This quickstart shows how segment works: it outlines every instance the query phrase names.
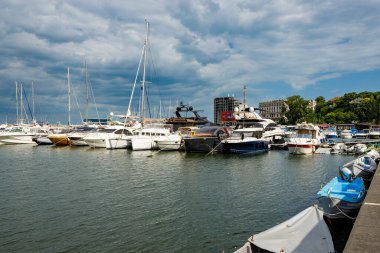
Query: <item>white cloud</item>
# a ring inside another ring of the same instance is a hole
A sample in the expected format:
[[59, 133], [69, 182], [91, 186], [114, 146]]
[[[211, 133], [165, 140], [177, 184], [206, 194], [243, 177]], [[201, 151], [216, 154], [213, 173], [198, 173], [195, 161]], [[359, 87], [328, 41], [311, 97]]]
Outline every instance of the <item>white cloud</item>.
[[[336, 1], [324, 2], [295, 0], [291, 1], [231, 1], [227, 0], [213, 1], [198, 0], [190, 1], [49, 1], [45, 0], [23, 1], [11, 1], [0, 2], [0, 91], [6, 91], [17, 80], [36, 80], [46, 87], [45, 92], [62, 92], [66, 66], [72, 67], [74, 81], [80, 83], [84, 57], [88, 61], [95, 94], [99, 103], [116, 110], [120, 101], [126, 100], [138, 64], [145, 32], [144, 18], [151, 22], [151, 36], [152, 51], [164, 98], [180, 97], [211, 109], [213, 97], [240, 92], [243, 85], [248, 85], [253, 91], [258, 84], [278, 82], [287, 83], [298, 91], [309, 85], [317, 85], [321, 81], [335, 78], [348, 73], [380, 69], [380, 5], [375, 1]], [[58, 99], [48, 108], [59, 108], [64, 100]], [[120, 105], [120, 110], [124, 110], [124, 105]], [[1, 93], [9, 95], [10, 91]]]

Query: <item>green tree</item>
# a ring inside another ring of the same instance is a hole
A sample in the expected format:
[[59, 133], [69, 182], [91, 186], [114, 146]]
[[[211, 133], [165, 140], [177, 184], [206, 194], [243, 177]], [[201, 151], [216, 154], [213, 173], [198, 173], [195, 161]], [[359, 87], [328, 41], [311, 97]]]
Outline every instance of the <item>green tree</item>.
[[288, 110], [285, 111], [285, 115], [288, 120], [289, 125], [290, 124], [295, 124], [304, 121], [309, 111], [308, 110], [308, 100], [303, 99], [301, 96], [297, 95], [289, 97], [287, 99]]

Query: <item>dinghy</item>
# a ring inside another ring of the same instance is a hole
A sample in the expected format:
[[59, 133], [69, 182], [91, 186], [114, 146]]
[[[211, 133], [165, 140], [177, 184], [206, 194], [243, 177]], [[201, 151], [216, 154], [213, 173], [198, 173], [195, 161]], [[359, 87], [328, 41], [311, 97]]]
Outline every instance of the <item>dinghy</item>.
[[288, 252], [299, 253], [303, 252], [314, 253], [331, 253], [335, 252], [332, 238], [328, 227], [323, 218], [323, 212], [319, 210], [317, 206], [311, 206], [288, 220], [265, 231], [251, 236], [246, 244], [234, 253], [247, 253], [270, 252]]
[[361, 206], [366, 194], [365, 186], [362, 178], [358, 177], [354, 179], [353, 174], [348, 168], [340, 168], [340, 176], [335, 177], [320, 190], [317, 194], [318, 205], [322, 208], [325, 216], [330, 219], [347, 218], [355, 218]]

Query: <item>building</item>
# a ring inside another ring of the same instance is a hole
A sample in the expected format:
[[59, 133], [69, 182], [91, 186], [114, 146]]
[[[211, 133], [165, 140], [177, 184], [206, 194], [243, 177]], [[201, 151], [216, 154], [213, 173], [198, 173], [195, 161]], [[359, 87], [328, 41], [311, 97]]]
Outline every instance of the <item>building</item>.
[[272, 119], [272, 120], [277, 122], [282, 118], [284, 117], [284, 113], [282, 113], [283, 107], [287, 107], [286, 101], [284, 100], [271, 100], [273, 101], [260, 102], [259, 105], [260, 115], [264, 118]]
[[215, 98], [214, 101], [214, 123], [218, 125], [224, 124], [225, 123], [229, 121], [234, 121], [233, 116], [234, 108], [238, 107], [238, 106], [242, 103], [233, 97], [227, 96], [229, 97], [223, 97]]
[[309, 100], [308, 107], [310, 109], [314, 112], [315, 112], [316, 105], [316, 103], [317, 105], [316, 100]]

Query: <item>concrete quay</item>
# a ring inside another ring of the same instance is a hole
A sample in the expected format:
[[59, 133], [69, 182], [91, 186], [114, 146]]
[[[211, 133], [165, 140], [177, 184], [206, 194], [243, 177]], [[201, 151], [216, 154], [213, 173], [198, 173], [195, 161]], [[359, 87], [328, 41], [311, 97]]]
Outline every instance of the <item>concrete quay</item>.
[[363, 252], [367, 252], [371, 253], [376, 252], [380, 252], [380, 184], [380, 162], [373, 178], [365, 199], [355, 222], [344, 250], [344, 253]]

